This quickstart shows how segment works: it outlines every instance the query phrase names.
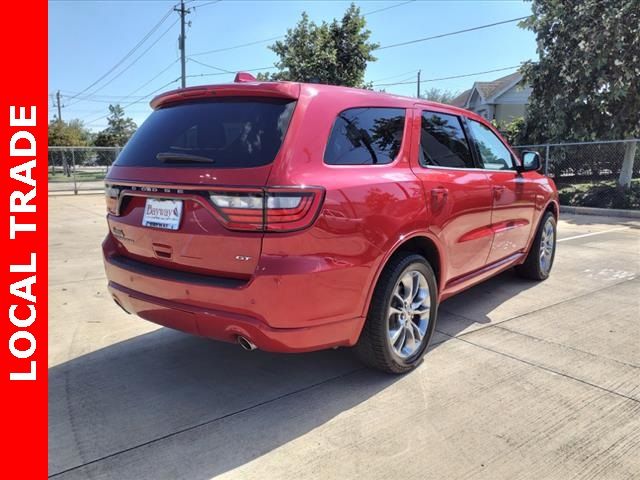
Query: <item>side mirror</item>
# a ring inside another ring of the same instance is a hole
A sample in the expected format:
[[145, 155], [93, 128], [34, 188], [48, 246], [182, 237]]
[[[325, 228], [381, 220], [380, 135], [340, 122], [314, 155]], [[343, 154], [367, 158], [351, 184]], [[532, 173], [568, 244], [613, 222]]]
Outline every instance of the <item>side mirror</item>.
[[541, 158], [538, 152], [532, 151], [524, 151], [521, 156], [522, 160], [522, 165], [518, 169], [519, 172], [537, 171], [541, 170], [542, 164]]

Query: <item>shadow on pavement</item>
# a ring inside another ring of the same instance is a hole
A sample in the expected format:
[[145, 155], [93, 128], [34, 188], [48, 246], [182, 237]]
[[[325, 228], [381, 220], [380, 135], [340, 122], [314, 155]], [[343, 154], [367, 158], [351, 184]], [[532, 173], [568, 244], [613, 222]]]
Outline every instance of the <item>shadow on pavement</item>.
[[[231, 452], [225, 444], [210, 452], [206, 465], [202, 465], [202, 478], [208, 478], [250, 461], [256, 456], [256, 445], [261, 455], [311, 430], [368, 398], [395, 382], [399, 378], [367, 371], [346, 351], [329, 351], [298, 355], [280, 355], [257, 351], [245, 352], [235, 345], [214, 342], [165, 329], [160, 329], [68, 361], [49, 370], [49, 475], [66, 472], [73, 475], [78, 467], [160, 439], [167, 439], [176, 433], [197, 429], [259, 406], [311, 389], [329, 381], [360, 373], [356, 388], [344, 389], [324, 399], [318, 407], [301, 418], [274, 418], [264, 426], [251, 428], [253, 448], [240, 448]], [[234, 437], [233, 432], [225, 432], [225, 436]], [[177, 478], [169, 472], [167, 478]]]
[[[242, 465], [312, 430], [373, 396], [402, 378], [364, 369], [346, 349], [297, 355], [279, 355], [259, 351], [245, 352], [236, 345], [219, 343], [164, 329], [160, 329], [87, 354], [51, 368], [49, 374], [49, 474], [63, 478], [111, 478], [109, 471], [116, 463], [118, 472], [126, 469], [127, 478], [136, 478], [137, 472], [144, 472], [145, 454], [135, 455], [124, 467], [119, 457], [165, 442], [180, 442], [183, 435], [197, 438], [193, 444], [180, 447], [194, 454], [192, 458], [179, 460], [188, 463], [189, 478], [204, 480]], [[512, 272], [507, 272], [442, 304], [438, 330], [452, 336], [474, 324], [489, 323], [487, 315], [496, 306], [536, 284], [517, 278]], [[243, 416], [243, 421], [231, 422], [227, 419], [281, 400], [304, 411], [303, 415], [288, 416], [287, 411], [265, 418], [259, 414]], [[153, 478], [176, 478], [177, 471], [154, 469]], [[472, 316], [461, 316], [453, 313], [461, 306], [474, 311]], [[312, 405], [301, 405], [311, 394]], [[317, 388], [330, 382], [334, 382], [333, 388]], [[206, 450], [206, 455], [195, 455], [198, 450]]]

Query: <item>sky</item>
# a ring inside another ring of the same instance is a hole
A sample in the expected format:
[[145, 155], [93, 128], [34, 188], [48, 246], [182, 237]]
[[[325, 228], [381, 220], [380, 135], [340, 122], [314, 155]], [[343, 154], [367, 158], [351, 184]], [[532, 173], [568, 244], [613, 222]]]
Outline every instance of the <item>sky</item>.
[[[81, 119], [93, 132], [106, 128], [109, 103], [120, 103], [139, 125], [151, 111], [147, 103], [157, 93], [179, 87], [180, 68], [178, 42], [179, 28], [178, 13], [171, 10], [177, 1], [97, 1], [49, 1], [49, 67], [50, 119], [55, 113], [55, 93], [60, 90], [63, 120]], [[340, 18], [351, 1], [191, 0], [187, 4], [191, 11], [187, 18], [191, 23], [186, 32], [187, 86], [228, 82], [233, 80], [233, 72], [272, 66], [277, 57], [268, 47], [274, 40], [262, 41], [283, 35], [297, 23], [304, 10], [315, 23]], [[416, 96], [416, 83], [399, 85], [382, 84], [415, 80], [419, 68], [423, 81], [511, 67], [536, 57], [535, 37], [532, 32], [519, 28], [515, 22], [437, 39], [376, 51], [377, 61], [368, 65], [365, 79], [393, 94]], [[385, 46], [530, 15], [530, 3], [519, 0], [413, 1], [393, 0], [354, 1], [366, 16], [367, 28], [372, 31], [371, 40]], [[421, 90], [436, 88], [459, 92], [471, 87], [474, 81], [487, 81], [512, 73], [515, 69], [460, 78], [425, 82]], [[151, 34], [127, 59], [121, 61], [152, 30]], [[254, 42], [254, 44], [238, 48], [226, 48]]]

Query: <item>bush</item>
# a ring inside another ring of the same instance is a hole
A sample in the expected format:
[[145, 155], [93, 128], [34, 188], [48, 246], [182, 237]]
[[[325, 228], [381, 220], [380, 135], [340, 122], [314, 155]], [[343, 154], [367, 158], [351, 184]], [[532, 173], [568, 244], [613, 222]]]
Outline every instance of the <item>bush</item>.
[[628, 209], [640, 210], [640, 180], [634, 180], [630, 189], [621, 189], [612, 182], [594, 184], [558, 185], [559, 197], [561, 205], [607, 208]]

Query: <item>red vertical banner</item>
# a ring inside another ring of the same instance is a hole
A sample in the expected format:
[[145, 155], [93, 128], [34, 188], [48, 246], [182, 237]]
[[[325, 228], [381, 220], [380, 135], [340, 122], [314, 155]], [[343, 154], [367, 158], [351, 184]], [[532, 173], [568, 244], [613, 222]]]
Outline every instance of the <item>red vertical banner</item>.
[[37, 479], [47, 477], [47, 200], [47, 2], [43, 0], [27, 2], [4, 2], [0, 32], [3, 57], [2, 94], [0, 98], [0, 115], [2, 154], [1, 207], [4, 211], [0, 235], [2, 239], [0, 258], [2, 277], [2, 302], [3, 322], [1, 348], [2, 416], [1, 421], [3, 436], [1, 476], [5, 478]]

